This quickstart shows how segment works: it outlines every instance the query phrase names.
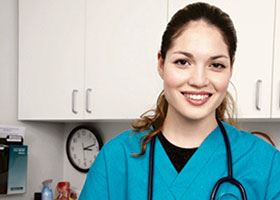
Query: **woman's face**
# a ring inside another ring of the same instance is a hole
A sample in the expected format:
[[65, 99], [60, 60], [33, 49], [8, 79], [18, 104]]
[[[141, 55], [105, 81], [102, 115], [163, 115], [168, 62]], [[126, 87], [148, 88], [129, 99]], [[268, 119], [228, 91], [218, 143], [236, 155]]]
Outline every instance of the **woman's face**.
[[180, 36], [175, 39], [171, 47], [167, 52], [165, 60], [164, 61], [159, 53], [158, 58], [158, 70], [164, 84], [164, 94], [169, 104], [168, 115], [177, 115], [194, 120], [204, 119], [208, 117], [215, 117], [215, 110], [221, 103], [226, 95], [227, 89], [231, 76], [231, 67], [230, 58], [227, 45], [224, 41], [219, 29], [201, 20], [190, 22]]

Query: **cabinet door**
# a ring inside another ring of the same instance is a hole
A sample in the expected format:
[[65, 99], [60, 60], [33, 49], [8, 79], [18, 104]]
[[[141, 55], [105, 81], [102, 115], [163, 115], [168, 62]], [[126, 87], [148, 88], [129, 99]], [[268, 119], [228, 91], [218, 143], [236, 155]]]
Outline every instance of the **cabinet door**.
[[162, 88], [161, 81], [157, 72], [157, 53], [160, 47], [161, 36], [165, 28], [167, 16], [167, 2], [164, 0], [144, 0], [140, 1], [134, 0], [128, 0], [112, 1], [110, 0], [96, 1], [87, 0], [87, 15], [86, 20], [87, 24], [86, 37], [86, 89], [92, 89], [88, 91], [89, 101], [90, 102], [86, 116], [89, 119], [130, 119], [138, 117], [142, 113], [147, 110], [153, 108], [156, 103], [156, 99]]
[[[229, 14], [235, 26], [238, 40], [235, 62], [233, 68], [233, 73], [232, 82], [234, 87], [230, 86], [230, 91], [235, 98], [237, 103], [238, 113], [237, 112], [239, 118], [270, 118], [271, 86], [273, 40], [274, 12], [274, 0], [260, 1], [249, 0], [245, 1], [237, 0], [212, 0], [207, 2], [217, 6]], [[188, 3], [194, 2], [196, 1], [169, 0], [169, 10], [170, 16], [174, 14], [178, 9], [184, 7]]]
[[[25, 0], [19, 2], [19, 93], [18, 118], [21, 120], [50, 120], [71, 119], [80, 118], [83, 113], [81, 106], [83, 106], [82, 96], [84, 68], [84, 34], [85, 6], [83, 1], [69, 0]], [[73, 90], [78, 90], [74, 93], [75, 109], [79, 112], [75, 115], [72, 111], [72, 94]]]
[[273, 85], [273, 89], [272, 94], [273, 92], [272, 99], [272, 117], [275, 118], [280, 118], [280, 1], [278, 0], [276, 0], [276, 11], [275, 26], [274, 45], [274, 62]]

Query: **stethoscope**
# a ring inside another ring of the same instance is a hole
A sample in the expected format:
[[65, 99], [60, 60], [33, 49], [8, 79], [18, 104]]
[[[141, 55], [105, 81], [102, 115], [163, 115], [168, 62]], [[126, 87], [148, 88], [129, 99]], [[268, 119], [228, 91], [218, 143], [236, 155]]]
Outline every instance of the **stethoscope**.
[[[229, 139], [228, 138], [227, 133], [221, 121], [217, 118], [216, 119], [219, 127], [222, 133], [225, 144], [227, 157], [227, 161], [228, 175], [218, 180], [213, 188], [211, 193], [210, 200], [214, 200], [218, 191], [219, 187], [224, 183], [229, 183], [235, 185], [239, 190], [241, 194], [243, 200], [247, 200], [246, 192], [242, 184], [237, 180], [233, 177], [232, 161], [232, 157]], [[153, 188], [153, 184], [154, 164], [154, 159], [155, 141], [155, 137], [153, 137], [151, 141], [150, 151], [149, 158], [149, 164], [148, 185], [148, 200], [152, 200]]]

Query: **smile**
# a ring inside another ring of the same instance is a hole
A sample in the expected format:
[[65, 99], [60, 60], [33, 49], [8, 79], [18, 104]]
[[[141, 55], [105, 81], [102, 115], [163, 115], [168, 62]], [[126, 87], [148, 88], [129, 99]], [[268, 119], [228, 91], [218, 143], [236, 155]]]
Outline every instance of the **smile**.
[[212, 95], [211, 93], [206, 92], [192, 93], [186, 92], [182, 92], [182, 93], [187, 101], [188, 102], [193, 105], [198, 106], [205, 104], [209, 99]]

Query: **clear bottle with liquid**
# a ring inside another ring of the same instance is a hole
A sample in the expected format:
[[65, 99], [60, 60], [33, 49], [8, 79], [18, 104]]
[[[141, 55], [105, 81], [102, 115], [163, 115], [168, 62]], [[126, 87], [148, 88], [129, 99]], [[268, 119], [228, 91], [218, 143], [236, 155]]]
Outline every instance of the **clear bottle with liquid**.
[[41, 197], [42, 195], [42, 200], [53, 200], [53, 193], [51, 187], [52, 180], [50, 179], [43, 181], [42, 185], [43, 184], [42, 192]]

